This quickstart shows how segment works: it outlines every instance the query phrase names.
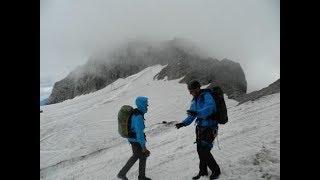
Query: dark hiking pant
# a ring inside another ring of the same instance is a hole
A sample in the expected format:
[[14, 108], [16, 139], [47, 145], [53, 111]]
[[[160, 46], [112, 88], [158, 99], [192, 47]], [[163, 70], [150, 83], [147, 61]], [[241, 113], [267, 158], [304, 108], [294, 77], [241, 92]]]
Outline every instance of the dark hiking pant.
[[142, 148], [140, 144], [136, 142], [129, 142], [131, 143], [133, 155], [131, 156], [125, 165], [120, 171], [119, 174], [124, 175], [128, 172], [138, 159], [139, 159], [139, 177], [145, 177], [146, 161], [147, 157], [142, 152]]
[[220, 174], [220, 169], [218, 165], [210, 152], [211, 148], [205, 147], [197, 146], [197, 150], [199, 157], [200, 161], [199, 168], [199, 174], [202, 175], [206, 175], [208, 174], [207, 167], [209, 167], [213, 174]]
[[208, 174], [207, 169], [208, 166], [211, 170], [213, 174], [220, 174], [220, 169], [218, 165], [212, 155], [210, 151], [213, 145], [212, 144], [214, 140], [217, 135], [217, 128], [203, 127], [197, 126], [196, 129], [196, 134], [197, 150], [199, 157], [200, 161], [199, 166], [199, 174], [202, 175], [206, 175]]

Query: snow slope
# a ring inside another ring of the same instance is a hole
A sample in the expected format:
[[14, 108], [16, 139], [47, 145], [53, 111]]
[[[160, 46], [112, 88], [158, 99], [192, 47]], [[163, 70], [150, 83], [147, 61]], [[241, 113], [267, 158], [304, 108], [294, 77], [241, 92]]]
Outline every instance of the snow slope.
[[[180, 180], [189, 179], [197, 173], [199, 160], [194, 142], [195, 136], [193, 123], [189, 126], [178, 130], [174, 128], [174, 123], [182, 121], [186, 116], [185, 111], [190, 105], [191, 96], [188, 92], [185, 84], [178, 83], [179, 80], [165, 81], [152, 80], [154, 76], [165, 66], [161, 65], [147, 68], [140, 72], [125, 79], [120, 79], [101, 90], [56, 104], [42, 106], [43, 111], [40, 115], [40, 179], [46, 180], [69, 179], [86, 180], [90, 179], [97, 180], [103, 179], [116, 180], [116, 175], [131, 155], [131, 148], [126, 139], [120, 137], [117, 131], [117, 113], [122, 105], [127, 104], [134, 106], [136, 96], [145, 96], [149, 98], [149, 112], [145, 115], [146, 121], [147, 148], [152, 152], [147, 161], [146, 175], [155, 180]], [[231, 180], [240, 179], [246, 180], [255, 179], [280, 179], [280, 92], [259, 99], [253, 102], [249, 102], [236, 106], [237, 102], [226, 99], [228, 109], [229, 123], [219, 126], [219, 135], [211, 152], [220, 166], [222, 173], [219, 179]], [[128, 179], [137, 179], [138, 173], [138, 161], [127, 174]], [[208, 179], [208, 177], [201, 177], [200, 179]], [[161, 122], [168, 121], [167, 125]]]

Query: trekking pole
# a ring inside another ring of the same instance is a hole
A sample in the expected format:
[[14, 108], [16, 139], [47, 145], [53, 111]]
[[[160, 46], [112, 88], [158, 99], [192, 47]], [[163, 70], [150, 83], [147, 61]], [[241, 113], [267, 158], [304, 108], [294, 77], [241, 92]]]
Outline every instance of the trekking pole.
[[219, 150], [221, 150], [220, 146], [219, 146], [218, 133], [217, 134], [217, 141]]
[[219, 143], [218, 136], [217, 137], [218, 147], [220, 151], [221, 149], [219, 145]]

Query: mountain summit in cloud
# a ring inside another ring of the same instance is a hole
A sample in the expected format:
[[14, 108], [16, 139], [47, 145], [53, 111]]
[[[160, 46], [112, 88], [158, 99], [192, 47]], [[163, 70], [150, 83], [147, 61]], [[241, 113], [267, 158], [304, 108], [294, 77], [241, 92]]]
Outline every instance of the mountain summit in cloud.
[[158, 64], [167, 66], [153, 78], [159, 79], [165, 79], [170, 80], [182, 78], [180, 83], [185, 83], [193, 79], [198, 79], [202, 85], [213, 84], [218, 84], [230, 98], [235, 98], [247, 92], [247, 83], [244, 72], [240, 64], [227, 59], [219, 60], [209, 57], [205, 57], [197, 47], [187, 40], [179, 38], [175, 38], [171, 40], [159, 43], [143, 41], [144, 40], [133, 40], [109, 53], [102, 51], [92, 55], [86, 64], [80, 66], [73, 71], [65, 78], [55, 83], [53, 88], [52, 93], [48, 99], [48, 104], [58, 103], [68, 99], [71, 99], [79, 95], [85, 94], [99, 90], [105, 87], [120, 78], [124, 78], [137, 73], [146, 68]]

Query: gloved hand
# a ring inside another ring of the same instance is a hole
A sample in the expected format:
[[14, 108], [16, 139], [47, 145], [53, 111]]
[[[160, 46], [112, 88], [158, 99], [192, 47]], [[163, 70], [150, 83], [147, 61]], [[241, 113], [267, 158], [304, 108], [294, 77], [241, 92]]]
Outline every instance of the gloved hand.
[[178, 129], [186, 125], [183, 124], [185, 123], [178, 123], [174, 125], [176, 126], [175, 127]]
[[197, 116], [198, 112], [197, 111], [193, 111], [187, 110], [187, 113], [188, 115]]
[[150, 152], [147, 148], [143, 148], [142, 151], [142, 152], [146, 157], [150, 156]]

